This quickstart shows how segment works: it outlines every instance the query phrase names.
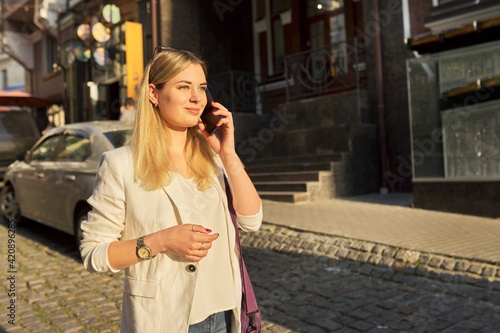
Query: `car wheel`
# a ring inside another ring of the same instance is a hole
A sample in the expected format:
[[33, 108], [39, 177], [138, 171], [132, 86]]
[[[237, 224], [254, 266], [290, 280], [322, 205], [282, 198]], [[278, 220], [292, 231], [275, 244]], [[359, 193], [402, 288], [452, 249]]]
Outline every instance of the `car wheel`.
[[0, 208], [2, 216], [6, 221], [14, 221], [17, 223], [21, 222], [21, 217], [18, 203], [16, 199], [15, 191], [11, 185], [7, 185], [1, 190], [0, 195]]
[[86, 221], [88, 213], [91, 209], [85, 208], [80, 210], [79, 211], [76, 215], [74, 225], [74, 231], [75, 243], [78, 250], [80, 243], [83, 237], [81, 228], [81, 224], [85, 219]]

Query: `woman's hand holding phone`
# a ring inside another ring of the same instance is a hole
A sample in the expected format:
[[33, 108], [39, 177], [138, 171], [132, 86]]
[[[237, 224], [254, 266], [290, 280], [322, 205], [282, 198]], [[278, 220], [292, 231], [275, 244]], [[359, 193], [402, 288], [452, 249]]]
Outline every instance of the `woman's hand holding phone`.
[[[231, 112], [220, 103], [213, 101], [210, 94], [207, 89], [208, 103], [211, 103], [205, 107], [204, 115], [207, 109], [210, 109], [211, 121], [210, 123], [207, 115], [201, 117], [201, 122], [199, 123], [199, 127], [210, 145], [213, 151], [218, 154], [222, 158], [225, 156], [235, 154], [234, 129], [233, 119]], [[207, 119], [205, 123], [203, 118]]]
[[201, 120], [204, 125], [204, 129], [210, 137], [217, 132], [218, 128], [217, 124], [222, 117], [222, 115], [216, 115], [212, 114], [218, 109], [213, 106], [214, 101], [207, 87], [206, 93], [207, 95], [207, 103], [203, 112], [201, 116]]

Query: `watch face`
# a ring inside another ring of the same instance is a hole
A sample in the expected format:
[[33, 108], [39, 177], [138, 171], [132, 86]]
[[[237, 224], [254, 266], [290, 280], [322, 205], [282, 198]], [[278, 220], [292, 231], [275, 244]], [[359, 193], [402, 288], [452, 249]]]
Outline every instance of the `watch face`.
[[138, 256], [143, 259], [148, 259], [150, 256], [150, 250], [146, 247], [142, 247], [138, 249]]

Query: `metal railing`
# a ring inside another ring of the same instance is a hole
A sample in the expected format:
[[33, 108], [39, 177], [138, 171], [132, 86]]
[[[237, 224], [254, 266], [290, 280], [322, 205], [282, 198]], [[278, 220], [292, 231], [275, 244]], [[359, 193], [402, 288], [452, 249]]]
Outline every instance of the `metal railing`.
[[360, 74], [362, 68], [361, 64], [364, 64], [364, 53], [357, 38], [319, 48], [298, 53], [285, 57], [286, 98], [288, 102], [301, 99], [330, 94], [339, 91], [354, 89], [359, 88], [361, 79]]

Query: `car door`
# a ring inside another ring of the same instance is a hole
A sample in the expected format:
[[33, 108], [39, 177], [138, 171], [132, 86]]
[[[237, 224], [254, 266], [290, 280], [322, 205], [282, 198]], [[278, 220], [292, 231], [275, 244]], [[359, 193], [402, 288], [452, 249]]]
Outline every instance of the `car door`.
[[52, 183], [50, 200], [47, 204], [48, 211], [51, 220], [56, 228], [69, 233], [73, 233], [73, 219], [75, 204], [81, 196], [80, 180], [85, 161], [89, 156], [91, 152], [90, 138], [86, 132], [79, 130], [67, 130], [64, 133], [61, 143], [61, 149], [59, 149], [55, 160], [53, 178], [49, 181]]
[[53, 168], [55, 161], [55, 157], [61, 143], [62, 135], [54, 135], [48, 137], [31, 151], [27, 165], [23, 170], [16, 174], [16, 191], [18, 200], [22, 214], [27, 217], [36, 221], [44, 223], [48, 220], [49, 214], [47, 211], [47, 204], [50, 197], [50, 188], [49, 179], [52, 178]]

